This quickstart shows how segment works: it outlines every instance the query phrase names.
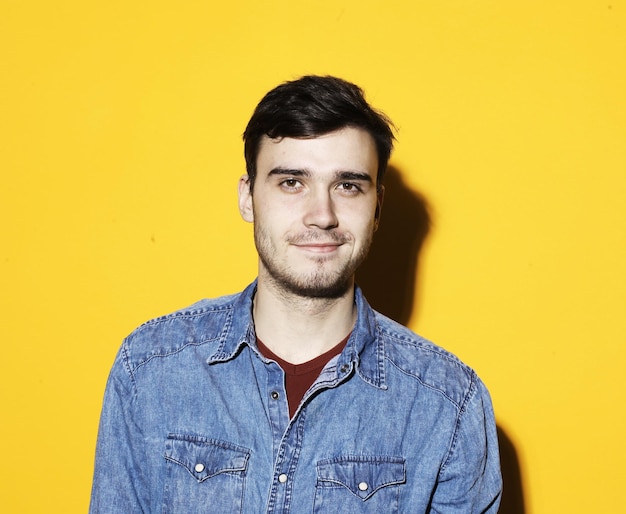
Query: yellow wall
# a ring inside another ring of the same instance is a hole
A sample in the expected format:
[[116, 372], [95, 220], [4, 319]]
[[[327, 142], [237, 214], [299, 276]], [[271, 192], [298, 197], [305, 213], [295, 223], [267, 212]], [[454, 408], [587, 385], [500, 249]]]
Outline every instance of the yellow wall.
[[385, 110], [399, 126], [397, 151], [392, 161], [402, 180], [429, 202], [434, 225], [422, 249], [409, 326], [454, 352], [476, 368], [491, 389], [506, 450], [508, 488], [508, 513], [624, 513], [625, 410], [626, 270], [626, 3], [622, 1], [319, 0], [315, 2], [242, 0], [238, 2], [156, 1], [3, 0], [0, 18], [0, 342], [0, 512], [78, 514], [87, 508], [100, 403], [108, 370], [121, 339], [138, 323], [200, 299], [238, 290], [254, 277], [256, 263], [250, 228], [238, 218], [235, 195], [237, 178], [243, 171], [241, 132], [260, 95], [279, 82], [306, 73], [334, 73], [363, 85], [373, 103]]

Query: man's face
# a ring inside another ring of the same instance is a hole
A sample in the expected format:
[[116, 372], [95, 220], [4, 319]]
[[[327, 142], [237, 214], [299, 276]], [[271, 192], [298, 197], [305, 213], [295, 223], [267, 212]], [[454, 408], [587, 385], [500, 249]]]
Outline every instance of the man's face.
[[259, 258], [259, 280], [276, 287], [280, 290], [307, 297], [338, 297], [351, 289], [356, 269], [366, 257], [374, 232], [377, 227], [382, 195], [377, 193], [376, 177], [378, 160], [374, 140], [366, 131], [355, 128], [346, 128], [311, 139], [262, 139], [257, 160], [257, 174], [252, 194], [246, 177], [242, 177], [239, 184], [240, 210], [244, 220], [254, 223], [254, 236]]

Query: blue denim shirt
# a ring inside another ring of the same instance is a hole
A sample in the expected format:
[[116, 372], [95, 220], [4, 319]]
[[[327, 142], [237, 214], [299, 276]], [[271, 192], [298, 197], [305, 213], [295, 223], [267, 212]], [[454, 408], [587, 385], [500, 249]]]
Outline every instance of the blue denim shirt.
[[497, 439], [491, 402], [487, 390], [475, 373], [457, 358], [371, 309], [358, 289], [354, 295], [359, 314], [356, 325], [342, 353], [330, 361], [302, 401], [293, 419], [289, 418], [282, 370], [276, 363], [263, 357], [257, 349], [251, 310], [255, 287], [254, 283], [241, 294], [200, 302], [185, 309], [143, 324], [124, 341], [113, 366], [106, 389], [99, 431], [90, 513], [327, 513], [496, 513], [500, 498], [501, 484]]

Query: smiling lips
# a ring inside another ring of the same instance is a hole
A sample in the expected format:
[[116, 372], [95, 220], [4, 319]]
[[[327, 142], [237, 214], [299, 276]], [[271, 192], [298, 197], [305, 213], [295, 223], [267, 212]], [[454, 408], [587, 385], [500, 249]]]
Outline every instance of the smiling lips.
[[349, 237], [344, 234], [335, 232], [330, 232], [323, 234], [312, 232], [302, 234], [294, 235], [286, 239], [289, 244], [301, 249], [316, 253], [331, 253], [341, 246], [349, 241]]
[[315, 243], [302, 243], [293, 245], [301, 249], [315, 253], [331, 253], [333, 252], [344, 243], [338, 242], [331, 242], [323, 243], [317, 242]]

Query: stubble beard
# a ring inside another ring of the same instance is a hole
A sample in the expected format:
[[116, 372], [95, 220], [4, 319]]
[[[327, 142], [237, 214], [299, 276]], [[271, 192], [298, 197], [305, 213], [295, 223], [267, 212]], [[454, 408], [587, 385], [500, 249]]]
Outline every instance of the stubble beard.
[[[254, 231], [254, 238], [259, 257], [269, 280], [278, 290], [288, 294], [310, 299], [333, 299], [342, 297], [352, 289], [354, 274], [366, 257], [372, 241], [373, 233], [364, 242], [358, 254], [347, 260], [337, 269], [330, 270], [326, 269], [328, 258], [322, 255], [311, 260], [316, 267], [313, 271], [307, 273], [294, 271], [287, 263], [279, 262], [276, 258], [268, 235], [259, 224], [255, 222]], [[306, 241], [310, 242], [317, 239], [317, 235], [310, 233], [286, 238], [289, 243], [302, 242]], [[330, 238], [338, 242], [345, 242], [350, 241], [346, 237], [332, 233], [325, 233], [323, 237], [326, 241]]]

